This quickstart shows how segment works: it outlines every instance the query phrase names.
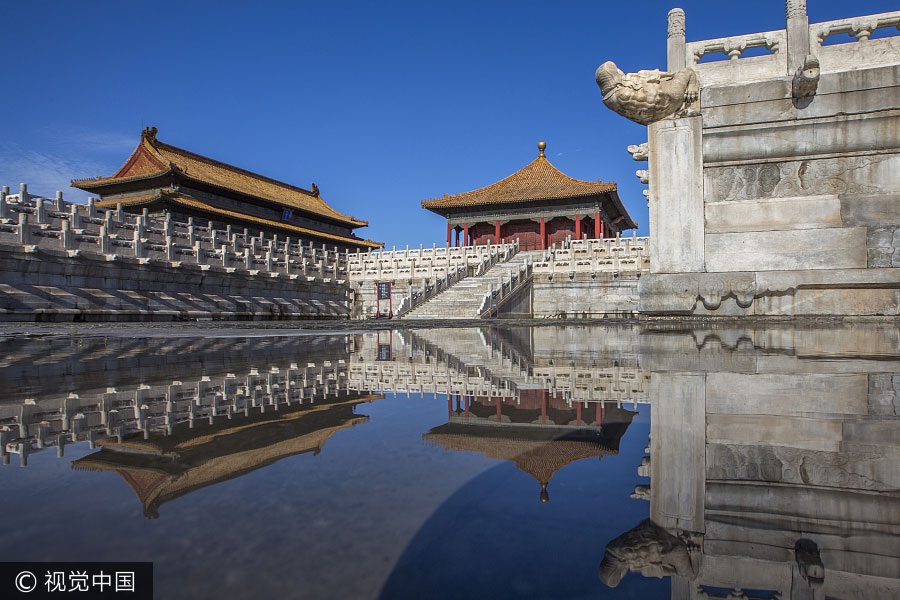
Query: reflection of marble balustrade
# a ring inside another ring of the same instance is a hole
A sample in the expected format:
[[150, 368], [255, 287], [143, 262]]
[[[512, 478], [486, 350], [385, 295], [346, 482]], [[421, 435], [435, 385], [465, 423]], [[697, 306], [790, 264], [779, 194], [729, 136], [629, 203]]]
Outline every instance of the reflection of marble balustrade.
[[19, 454], [21, 465], [27, 464], [27, 455], [35, 450], [56, 446], [61, 457], [66, 443], [87, 440], [92, 446], [97, 439], [108, 437], [122, 438], [135, 433], [142, 433], [145, 438], [153, 432], [170, 432], [177, 424], [186, 423], [192, 428], [197, 421], [213, 422], [217, 419], [275, 411], [282, 406], [311, 403], [347, 393], [347, 364], [343, 359], [335, 361], [291, 363], [284, 367], [272, 366], [265, 370], [250, 369], [239, 375], [233, 373], [217, 376], [202, 376], [163, 383], [129, 385], [107, 388], [106, 392], [72, 393], [61, 401], [41, 397], [40, 401], [28, 400], [18, 405], [0, 404], [0, 448], [5, 463], [9, 461], [9, 453]]
[[[454, 329], [452, 335], [441, 329], [387, 334], [363, 334], [356, 337], [355, 351], [351, 357], [348, 372], [348, 388], [359, 391], [389, 391], [413, 394], [425, 393], [519, 399], [523, 390], [546, 389], [565, 398], [566, 402], [611, 402], [620, 406], [624, 403], [647, 403], [649, 396], [649, 373], [632, 364], [596, 366], [554, 366], [551, 358], [549, 366], [523, 363], [510, 355], [511, 343], [502, 348], [502, 342], [491, 340], [486, 334], [487, 328]], [[551, 345], [545, 350], [559, 352], [571, 359], [577, 355], [566, 353], [563, 339], [557, 336], [552, 343], [547, 336], [559, 328], [542, 328], [539, 335]], [[614, 362], [634, 362], [634, 357], [617, 354]]]
[[547, 367], [535, 366], [533, 370], [534, 381], [545, 383], [547, 388], [559, 393], [566, 393], [570, 399], [584, 401], [606, 401], [615, 402], [620, 405], [624, 402], [635, 403], [649, 403], [650, 372], [634, 367], [606, 367], [584, 368], [551, 366]]

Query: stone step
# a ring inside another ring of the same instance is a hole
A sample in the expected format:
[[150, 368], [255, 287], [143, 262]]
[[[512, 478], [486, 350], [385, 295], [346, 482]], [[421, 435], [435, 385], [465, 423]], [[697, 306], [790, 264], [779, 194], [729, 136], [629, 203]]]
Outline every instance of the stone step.
[[492, 287], [497, 285], [500, 278], [507, 278], [514, 273], [518, 273], [527, 259], [533, 262], [543, 255], [545, 251], [522, 251], [507, 261], [495, 265], [480, 277], [470, 277], [462, 280], [407, 314], [402, 318], [417, 319], [435, 319], [478, 318], [482, 302]]

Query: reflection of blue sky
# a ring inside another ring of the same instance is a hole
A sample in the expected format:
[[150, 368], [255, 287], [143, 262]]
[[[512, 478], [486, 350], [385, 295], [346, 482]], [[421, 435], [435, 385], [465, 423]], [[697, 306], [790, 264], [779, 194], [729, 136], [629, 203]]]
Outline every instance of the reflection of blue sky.
[[[614, 590], [607, 590], [596, 576], [606, 543], [647, 516], [648, 503], [627, 498], [639, 479], [635, 473], [649, 433], [649, 409], [644, 405], [622, 440], [620, 455], [573, 463], [556, 473], [550, 483], [550, 504], [539, 503], [540, 484], [513, 465], [469, 452], [450, 452], [424, 445], [421, 434], [446, 422], [446, 401], [442, 398], [411, 399], [389, 395], [383, 400], [357, 406], [357, 414], [371, 416], [370, 422], [334, 434], [316, 457], [309, 453], [286, 458], [270, 466], [194, 492], [162, 505], [159, 519], [145, 520], [134, 492], [116, 473], [71, 471], [69, 462], [90, 452], [84, 444], [66, 446], [66, 458], [58, 461], [54, 451], [32, 454], [27, 468], [0, 468], [6, 514], [27, 515], [28, 527], [5, 528], [0, 560], [154, 560], [157, 593], [166, 598], [376, 597], [391, 575], [401, 576], [411, 568], [432, 569], [437, 583], [452, 575], [461, 590], [493, 589], [493, 597], [514, 596], [528, 589], [539, 589], [543, 597], [627, 593], [631, 577]], [[658, 586], [661, 582], [633, 578], [641, 586]], [[481, 561], [479, 547], [493, 556]]]

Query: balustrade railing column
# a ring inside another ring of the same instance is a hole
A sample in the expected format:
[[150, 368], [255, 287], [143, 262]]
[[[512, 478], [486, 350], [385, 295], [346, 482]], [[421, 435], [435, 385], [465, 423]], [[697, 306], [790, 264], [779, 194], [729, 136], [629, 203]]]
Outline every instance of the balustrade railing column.
[[18, 243], [24, 245], [31, 244], [31, 234], [30, 225], [28, 222], [28, 214], [23, 212], [19, 213], [18, 230]]
[[74, 233], [70, 227], [70, 222], [66, 219], [62, 219], [60, 226], [60, 237], [61, 245], [64, 250], [72, 250], [75, 246]]
[[105, 223], [100, 227], [99, 240], [99, 250], [101, 254], [107, 255], [111, 254], [109, 231], [108, 225]]
[[793, 74], [799, 69], [803, 67], [806, 58], [810, 53], [809, 22], [806, 7], [806, 0], [786, 0], [785, 5], [786, 14], [787, 56], [788, 75]]
[[133, 250], [135, 258], [143, 258], [143, 244], [141, 234], [141, 227], [139, 226], [135, 228], [133, 235]]
[[11, 218], [12, 214], [8, 202], [7, 197], [9, 194], [9, 186], [3, 186], [0, 190], [0, 218], [4, 219]]

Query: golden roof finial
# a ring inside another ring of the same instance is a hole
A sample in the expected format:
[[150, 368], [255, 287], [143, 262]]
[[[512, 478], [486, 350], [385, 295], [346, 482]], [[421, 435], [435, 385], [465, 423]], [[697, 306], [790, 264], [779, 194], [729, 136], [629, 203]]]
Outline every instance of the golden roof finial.
[[542, 156], [541, 157], [545, 156], [545, 150], [547, 146], [546, 142], [542, 141], [538, 141], [539, 156]]

